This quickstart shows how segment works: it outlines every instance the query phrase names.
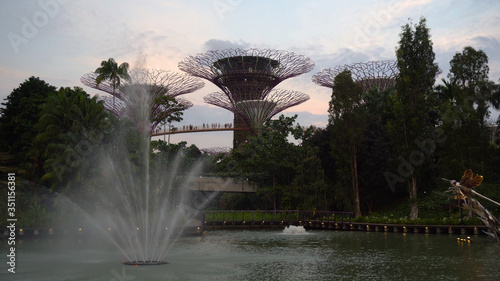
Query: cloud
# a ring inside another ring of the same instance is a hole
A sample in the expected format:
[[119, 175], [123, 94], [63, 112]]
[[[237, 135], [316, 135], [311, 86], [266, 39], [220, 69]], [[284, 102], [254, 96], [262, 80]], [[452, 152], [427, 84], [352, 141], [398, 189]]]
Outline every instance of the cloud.
[[500, 42], [495, 38], [491, 36], [477, 36], [473, 38], [472, 37], [472, 41], [475, 41], [480, 47], [484, 48], [493, 49], [497, 50], [500, 49]]
[[347, 48], [343, 48], [335, 52], [323, 55], [319, 55], [315, 56], [316, 70], [319, 71], [326, 68], [332, 68], [341, 65], [356, 63], [363, 62], [367, 62], [373, 59], [370, 55], [365, 52], [361, 52], [357, 51]]
[[[500, 75], [500, 70], [497, 66], [499, 65], [500, 61], [500, 42], [498, 39], [491, 36], [476, 36], [470, 40], [476, 44], [473, 45], [476, 45], [487, 54], [489, 59], [490, 71], [494, 71], [498, 75]], [[500, 78], [498, 77], [492, 77], [495, 78]]]
[[234, 42], [229, 41], [227, 40], [211, 39], [207, 41], [206, 41], [203, 46], [207, 51], [219, 50], [228, 49], [244, 49], [249, 48], [250, 44], [245, 42], [242, 40]]

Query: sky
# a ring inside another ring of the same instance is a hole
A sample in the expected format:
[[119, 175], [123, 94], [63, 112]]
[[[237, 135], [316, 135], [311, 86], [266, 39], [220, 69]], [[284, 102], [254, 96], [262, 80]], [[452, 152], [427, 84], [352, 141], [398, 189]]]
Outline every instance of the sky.
[[[312, 83], [311, 77], [323, 69], [360, 62], [394, 59], [402, 25], [419, 22], [420, 17], [426, 17], [437, 62], [442, 71], [437, 81], [447, 77], [450, 61], [455, 53], [461, 52], [466, 45], [482, 50], [489, 56], [490, 80], [498, 83], [500, 78], [500, 0], [435, 0], [389, 1], [359, 0], [355, 1], [241, 0], [180, 0], [176, 1], [154, 0], [110, 0], [106, 1], [92, 0], [30, 0], [16, 1], [0, 0], [0, 81], [0, 98], [2, 102], [14, 89], [31, 76], [37, 77], [56, 87], [81, 87], [91, 95], [104, 93], [84, 86], [80, 81], [81, 76], [96, 69], [101, 61], [113, 57], [118, 63], [127, 62], [133, 67], [142, 64], [148, 68], [179, 72], [178, 63], [187, 57], [208, 51], [232, 48], [252, 48], [284, 50], [311, 58], [316, 64], [311, 72], [283, 81], [277, 88], [303, 92], [310, 96], [310, 100], [285, 111], [286, 116], [298, 115], [297, 122], [301, 125], [325, 126], [328, 119], [327, 112], [332, 90]], [[183, 122], [177, 125], [212, 123], [232, 123], [232, 112], [203, 103], [203, 97], [219, 89], [204, 79], [205, 87], [183, 97], [195, 105], [185, 112]], [[170, 142], [186, 141], [201, 148], [214, 147], [232, 147], [232, 132], [218, 133], [196, 133], [171, 135]]]

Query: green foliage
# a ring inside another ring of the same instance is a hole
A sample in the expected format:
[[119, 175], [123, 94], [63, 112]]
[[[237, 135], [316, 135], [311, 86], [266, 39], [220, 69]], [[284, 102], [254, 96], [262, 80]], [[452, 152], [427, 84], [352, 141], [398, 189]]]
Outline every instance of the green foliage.
[[471, 47], [465, 47], [462, 53], [456, 53], [450, 63], [450, 81], [443, 80], [443, 85], [436, 86], [436, 92], [441, 104], [440, 111], [442, 118], [442, 129], [447, 132], [447, 138], [441, 146], [439, 164], [444, 177], [451, 177], [469, 169], [483, 173], [490, 174], [491, 167], [484, 167], [490, 153], [494, 153], [493, 148], [489, 148], [490, 136], [490, 130], [486, 125], [486, 121], [489, 116], [488, 104], [492, 102], [493, 91], [492, 82], [488, 81], [488, 58], [482, 50], [477, 51]]
[[362, 206], [365, 212], [369, 214], [375, 209], [381, 207], [397, 198], [398, 194], [388, 186], [384, 174], [386, 171], [390, 170], [390, 163], [388, 160], [394, 157], [391, 147], [391, 141], [386, 126], [388, 120], [391, 116], [391, 109], [390, 98], [394, 93], [394, 89], [384, 91], [372, 90], [364, 95], [367, 118], [367, 122], [365, 134], [365, 140], [362, 145], [358, 155], [358, 159], [360, 194]]
[[241, 210], [243, 211], [229, 212], [223, 212], [213, 211], [206, 214], [206, 219], [212, 221], [217, 221], [226, 222], [227, 224], [231, 224], [233, 220], [238, 222], [242, 221], [251, 222], [263, 222], [261, 221], [270, 222], [278, 222], [290, 220], [295, 220], [299, 219], [299, 214], [296, 212], [277, 212], [261, 211], [257, 210], [253, 211], [249, 211]]
[[16, 156], [20, 160], [24, 159], [24, 155], [29, 148], [31, 142], [37, 134], [33, 127], [40, 117], [40, 110], [39, 106], [44, 103], [48, 96], [56, 92], [56, 88], [48, 84], [44, 81], [38, 78], [32, 76], [24, 82], [17, 88], [13, 90], [11, 94], [6, 98], [6, 102], [1, 104], [5, 107], [0, 108], [0, 128], [2, 139], [0, 144], [2, 151], [9, 151]]
[[287, 137], [294, 129], [292, 125], [296, 117], [290, 118], [281, 116], [276, 120], [270, 120], [267, 125], [262, 130], [262, 134], [256, 137], [250, 138], [249, 142], [239, 151], [234, 153], [234, 157], [245, 171], [250, 171], [258, 177], [251, 179], [258, 182], [263, 188], [260, 192], [266, 197], [272, 200], [275, 210], [279, 206], [283, 193], [283, 187], [288, 187], [291, 183], [295, 172], [294, 167], [297, 163], [298, 158], [295, 158], [297, 147], [293, 144], [288, 142]]
[[472, 47], [468, 46], [463, 49], [462, 53], [456, 53], [450, 62], [450, 72], [448, 77], [452, 83], [463, 89], [468, 88], [472, 88], [483, 82], [488, 80], [489, 68], [487, 55], [481, 50], [476, 50]]
[[95, 158], [101, 153], [104, 146], [110, 139], [114, 126], [111, 122], [112, 118], [104, 109], [101, 103], [97, 101], [96, 97], [90, 98], [81, 88], [75, 87], [74, 89], [62, 88], [55, 94], [50, 96], [45, 104], [41, 106], [41, 116], [38, 122], [34, 127], [39, 134], [34, 138], [32, 148], [28, 154], [37, 169], [33, 171], [34, 177], [40, 179], [54, 189], [60, 189], [64, 186], [69, 186], [69, 181], [82, 183], [87, 178], [91, 178], [89, 173], [96, 172]]
[[185, 107], [181, 104], [173, 97], [167, 95], [163, 95], [165, 96], [158, 97], [153, 100], [153, 108], [152, 113], [156, 112], [156, 114], [151, 118], [151, 122], [155, 124], [165, 123], [178, 122], [182, 121], [182, 117]]
[[[53, 227], [57, 216], [56, 211], [53, 207], [53, 199], [51, 196], [47, 196], [47, 190], [23, 180], [17, 175], [16, 186], [16, 207], [16, 218], [18, 219], [16, 225], [19, 227]], [[0, 192], [0, 208], [3, 210], [7, 210], [7, 192]], [[0, 219], [7, 220], [8, 212], [0, 212]], [[7, 182], [0, 182], [0, 184], [7, 186]]]
[[213, 204], [220, 209], [225, 210], [250, 210], [258, 208], [260, 204], [258, 194], [234, 193], [225, 193], [215, 198]]
[[157, 168], [165, 171], [169, 171], [173, 169], [178, 169], [181, 174], [189, 172], [195, 164], [203, 160], [202, 152], [194, 145], [187, 147], [187, 143], [183, 141], [177, 144], [169, 144], [161, 140], [151, 141], [151, 148], [152, 152], [151, 156], [152, 162]]
[[[269, 120], [264, 126], [260, 135], [249, 139], [249, 142], [240, 149], [235, 151], [228, 157], [217, 158], [214, 170], [218, 175], [247, 178], [260, 186], [257, 194], [258, 200], [251, 196], [238, 196], [234, 195], [221, 196], [219, 203], [223, 206], [233, 206], [238, 209], [245, 208], [251, 202], [255, 202], [254, 207], [267, 209], [298, 208], [316, 208], [321, 204], [323, 209], [327, 206], [323, 198], [327, 188], [324, 179], [324, 172], [320, 158], [320, 150], [310, 146], [308, 139], [314, 135], [311, 128], [305, 129], [299, 126], [294, 126], [296, 117], [286, 117], [282, 116], [275, 120]], [[298, 139], [303, 144], [297, 145], [287, 139], [291, 135]], [[229, 197], [235, 199], [232, 203], [228, 204]]]
[[361, 216], [361, 211], [359, 193], [358, 160], [358, 154], [361, 146], [365, 139], [365, 134], [367, 122], [366, 108], [362, 103], [362, 99], [363, 89], [361, 85], [353, 81], [351, 75], [350, 71], [346, 70], [337, 75], [334, 80], [334, 85], [332, 91], [332, 98], [329, 104], [329, 120], [334, 136], [331, 143], [332, 147], [332, 155], [336, 160], [339, 171], [337, 172], [343, 185], [352, 185], [353, 203], [355, 212], [355, 216]]

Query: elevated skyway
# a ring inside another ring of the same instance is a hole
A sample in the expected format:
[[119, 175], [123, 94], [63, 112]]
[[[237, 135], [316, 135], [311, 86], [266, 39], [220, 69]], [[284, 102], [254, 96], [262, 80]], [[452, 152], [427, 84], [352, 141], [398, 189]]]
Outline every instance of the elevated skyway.
[[194, 127], [182, 128], [177, 128], [173, 130], [157, 130], [150, 135], [153, 136], [157, 136], [173, 134], [189, 133], [204, 132], [228, 131], [251, 130], [248, 128], [235, 128], [231, 127], [221, 128], [201, 128], [197, 126], [192, 126]]

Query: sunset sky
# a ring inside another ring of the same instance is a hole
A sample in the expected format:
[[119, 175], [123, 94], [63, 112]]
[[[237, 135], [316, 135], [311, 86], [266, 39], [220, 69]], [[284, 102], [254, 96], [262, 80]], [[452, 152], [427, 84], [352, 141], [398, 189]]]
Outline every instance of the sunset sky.
[[[326, 126], [330, 90], [312, 83], [311, 76], [323, 69], [346, 64], [376, 60], [395, 59], [395, 49], [398, 43], [401, 26], [409, 22], [417, 23], [422, 16], [426, 18], [431, 34], [437, 61], [443, 72], [437, 81], [448, 75], [450, 59], [467, 45], [485, 51], [489, 58], [490, 79], [498, 83], [500, 78], [500, 1], [488, 0], [471, 1], [433, 0], [397, 1], [289, 1], [239, 0], [178, 1], [148, 0], [143, 1], [121, 0], [102, 1], [94, 0], [79, 1], [71, 0], [7, 1], [0, 2], [0, 52], [0, 97], [2, 101], [14, 88], [31, 76], [39, 77], [55, 87], [83, 87], [90, 95], [99, 94], [97, 90], [84, 87], [79, 80], [82, 75], [95, 70], [101, 61], [113, 57], [118, 63], [129, 62], [133, 68], [142, 53], [146, 58], [145, 67], [181, 72], [176, 65], [186, 57], [211, 50], [231, 48], [265, 48], [289, 51], [312, 58], [316, 67], [309, 73], [282, 82], [277, 88], [300, 91], [310, 95], [310, 100], [286, 111], [286, 115], [297, 114], [300, 125]], [[203, 96], [218, 90], [209, 82], [205, 80], [205, 87], [191, 94], [183, 96], [195, 105], [185, 113], [185, 121], [180, 124], [223, 123], [232, 122], [232, 113], [203, 103]], [[232, 133], [203, 133], [172, 136], [171, 142], [185, 140], [200, 147], [232, 146]]]

